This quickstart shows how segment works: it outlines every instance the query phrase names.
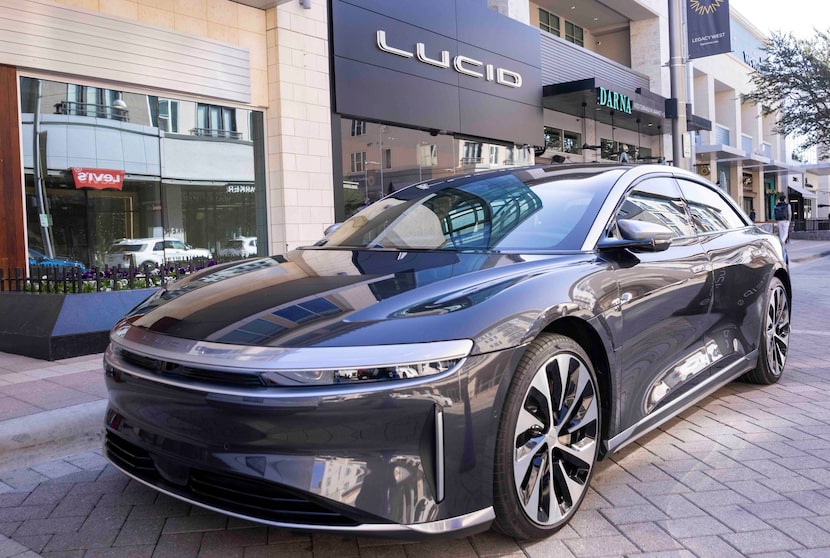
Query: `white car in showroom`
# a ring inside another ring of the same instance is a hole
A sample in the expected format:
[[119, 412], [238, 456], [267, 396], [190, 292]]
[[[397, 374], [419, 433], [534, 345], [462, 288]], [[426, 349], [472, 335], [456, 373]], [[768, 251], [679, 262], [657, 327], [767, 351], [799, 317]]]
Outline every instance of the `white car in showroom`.
[[147, 267], [154, 269], [166, 263], [184, 261], [199, 258], [212, 258], [211, 252], [204, 248], [194, 248], [180, 240], [157, 237], [153, 238], [121, 239], [112, 244], [104, 257], [104, 265], [112, 267], [127, 267], [131, 265], [142, 268]]
[[219, 252], [220, 256], [227, 257], [249, 257], [257, 255], [257, 237], [241, 237], [235, 237], [227, 241], [224, 246]]

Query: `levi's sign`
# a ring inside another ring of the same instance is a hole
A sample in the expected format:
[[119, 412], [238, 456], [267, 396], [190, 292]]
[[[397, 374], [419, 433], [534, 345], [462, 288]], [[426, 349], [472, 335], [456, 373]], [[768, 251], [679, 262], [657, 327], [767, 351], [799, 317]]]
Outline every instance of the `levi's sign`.
[[632, 102], [630, 97], [615, 91], [610, 90], [600, 86], [597, 89], [597, 104], [601, 106], [605, 106], [611, 109], [630, 114], [632, 113]]
[[385, 30], [377, 30], [376, 35], [377, 46], [381, 51], [407, 58], [414, 58], [422, 63], [445, 69], [452, 69], [458, 73], [492, 82], [512, 88], [520, 88], [522, 84], [522, 77], [519, 73], [495, 66], [464, 55], [457, 55], [451, 58], [449, 50], [441, 50], [438, 57], [428, 56], [425, 43], [417, 42], [414, 51], [393, 47], [388, 44]]
[[74, 167], [72, 167], [72, 171], [76, 189], [84, 188], [101, 189], [113, 188], [118, 190], [122, 189], [125, 171], [120, 170]]

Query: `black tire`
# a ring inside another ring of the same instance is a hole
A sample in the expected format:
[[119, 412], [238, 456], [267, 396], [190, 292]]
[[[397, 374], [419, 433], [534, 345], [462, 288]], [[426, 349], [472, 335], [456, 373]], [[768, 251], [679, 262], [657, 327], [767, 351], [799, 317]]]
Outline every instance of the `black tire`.
[[158, 265], [155, 261], [151, 260], [147, 260], [140, 265], [139, 269], [148, 273], [155, 271]]
[[543, 334], [531, 343], [518, 366], [508, 391], [497, 434], [494, 476], [495, 529], [506, 535], [520, 539], [535, 539], [547, 537], [565, 525], [575, 513], [587, 492], [599, 453], [601, 426], [599, 391], [595, 372], [589, 357], [576, 342], [566, 336]]
[[745, 374], [742, 378], [748, 382], [765, 385], [776, 383], [783, 373], [788, 354], [790, 329], [790, 305], [787, 291], [783, 284], [777, 277], [773, 277], [767, 289], [764, 310], [764, 314], [760, 336], [758, 361], [755, 369]]

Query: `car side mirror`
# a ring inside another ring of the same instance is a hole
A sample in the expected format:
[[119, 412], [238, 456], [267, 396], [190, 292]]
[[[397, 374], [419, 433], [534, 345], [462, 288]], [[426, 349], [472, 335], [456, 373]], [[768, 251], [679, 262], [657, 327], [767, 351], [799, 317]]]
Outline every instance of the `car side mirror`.
[[324, 237], [328, 236], [337, 230], [342, 224], [343, 223], [335, 223], [333, 224], [328, 226], [324, 231]]
[[677, 235], [674, 231], [662, 224], [644, 221], [624, 219], [618, 219], [617, 228], [620, 234], [620, 238], [604, 237], [598, 244], [598, 248], [602, 250], [626, 248], [636, 251], [653, 252], [664, 251], [670, 247], [672, 239]]

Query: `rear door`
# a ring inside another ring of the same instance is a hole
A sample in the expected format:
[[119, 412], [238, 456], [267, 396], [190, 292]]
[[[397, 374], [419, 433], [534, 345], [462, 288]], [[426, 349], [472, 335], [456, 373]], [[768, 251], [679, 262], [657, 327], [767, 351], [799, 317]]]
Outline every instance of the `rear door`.
[[754, 226], [750, 225], [721, 192], [690, 180], [679, 180], [678, 182], [687, 204], [692, 223], [713, 266], [713, 293], [711, 310], [706, 329], [705, 341], [708, 355], [712, 361], [712, 371], [718, 371], [727, 368], [758, 347], [767, 285], [772, 272], [773, 255], [769, 244]]

